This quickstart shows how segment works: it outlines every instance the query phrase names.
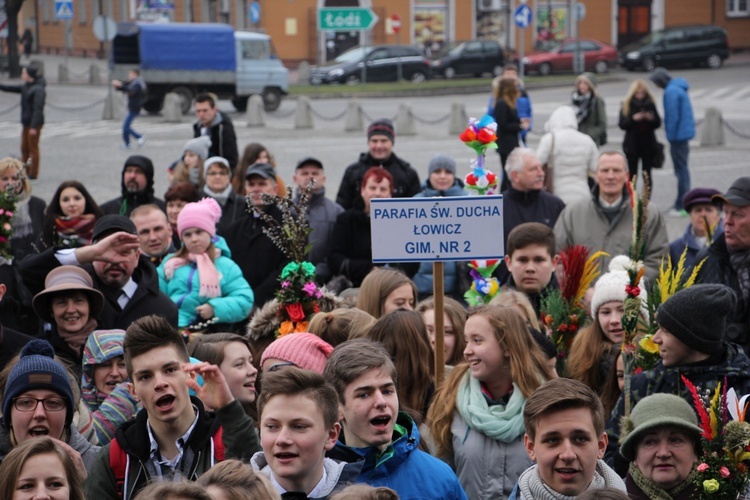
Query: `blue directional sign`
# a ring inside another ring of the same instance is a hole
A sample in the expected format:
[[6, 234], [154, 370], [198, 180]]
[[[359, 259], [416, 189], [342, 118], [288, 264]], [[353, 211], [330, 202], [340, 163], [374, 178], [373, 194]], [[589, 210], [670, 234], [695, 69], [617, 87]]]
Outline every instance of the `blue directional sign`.
[[55, 0], [55, 16], [57, 20], [73, 20], [73, 4], [72, 0]]
[[513, 17], [516, 25], [520, 28], [527, 28], [531, 24], [532, 16], [532, 12], [529, 6], [525, 4], [520, 4], [514, 11]]
[[249, 9], [249, 15], [251, 22], [256, 24], [260, 21], [261, 11], [259, 2], [255, 1], [250, 4]]

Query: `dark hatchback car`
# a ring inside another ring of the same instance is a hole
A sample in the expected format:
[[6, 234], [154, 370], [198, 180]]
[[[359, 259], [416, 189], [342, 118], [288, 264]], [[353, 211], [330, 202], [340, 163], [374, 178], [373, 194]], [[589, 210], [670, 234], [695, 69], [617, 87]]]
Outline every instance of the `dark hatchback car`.
[[453, 42], [441, 50], [432, 60], [433, 73], [450, 79], [458, 75], [471, 75], [479, 77], [484, 74], [501, 75], [504, 62], [504, 55], [501, 47], [497, 41], [475, 40]]
[[641, 69], [650, 71], [659, 66], [683, 66], [690, 65], [699, 66], [703, 65], [713, 69], [719, 68], [729, 56], [729, 46], [727, 34], [725, 29], [717, 26], [707, 25], [694, 25], [690, 26], [679, 26], [653, 32], [641, 39], [621, 49], [620, 54], [620, 65], [629, 70]]
[[332, 62], [328, 64], [311, 68], [309, 80], [312, 85], [333, 83], [358, 84], [364, 78], [366, 82], [398, 81], [399, 77], [415, 83], [423, 82], [431, 76], [431, 69], [429, 60], [424, 57], [419, 49], [410, 46], [388, 45], [381, 46], [355, 47], [343, 53]]

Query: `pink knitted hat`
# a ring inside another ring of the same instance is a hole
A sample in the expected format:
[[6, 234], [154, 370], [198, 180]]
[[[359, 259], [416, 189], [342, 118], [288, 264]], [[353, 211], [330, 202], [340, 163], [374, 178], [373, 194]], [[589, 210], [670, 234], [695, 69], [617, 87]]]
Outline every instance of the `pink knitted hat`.
[[186, 204], [178, 216], [177, 224], [178, 234], [181, 235], [186, 230], [190, 228], [198, 228], [208, 232], [213, 238], [216, 234], [216, 225], [220, 220], [222, 213], [221, 206], [212, 198], [206, 197], [197, 202]]
[[275, 358], [294, 363], [295, 366], [322, 374], [327, 360], [332, 352], [334, 348], [329, 344], [314, 334], [308, 333], [293, 333], [280, 337], [269, 345], [264, 352], [261, 358], [261, 367], [267, 358]]

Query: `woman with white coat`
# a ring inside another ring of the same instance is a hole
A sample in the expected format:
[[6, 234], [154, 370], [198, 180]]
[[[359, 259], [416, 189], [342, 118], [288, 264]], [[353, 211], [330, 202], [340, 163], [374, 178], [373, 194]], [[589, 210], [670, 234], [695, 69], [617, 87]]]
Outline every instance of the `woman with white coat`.
[[554, 111], [545, 125], [545, 135], [541, 138], [537, 151], [537, 157], [541, 163], [551, 166], [551, 171], [554, 194], [561, 198], [566, 205], [591, 195], [587, 177], [596, 170], [599, 152], [597, 147], [593, 140], [586, 134], [579, 132], [575, 112], [570, 106], [561, 106]]

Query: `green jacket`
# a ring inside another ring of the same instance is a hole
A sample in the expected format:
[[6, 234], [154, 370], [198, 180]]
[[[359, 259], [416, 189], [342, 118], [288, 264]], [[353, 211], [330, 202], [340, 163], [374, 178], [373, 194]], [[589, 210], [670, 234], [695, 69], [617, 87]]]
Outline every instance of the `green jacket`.
[[592, 112], [578, 126], [578, 131], [589, 136], [593, 139], [597, 146], [601, 146], [607, 142], [607, 119], [605, 101], [601, 96], [596, 96], [592, 105]]
[[[194, 457], [193, 462], [185, 476], [190, 482], [196, 479], [216, 463], [215, 454], [216, 449], [213, 438], [220, 427], [222, 428], [222, 439], [225, 451], [225, 458], [235, 458], [248, 462], [254, 453], [261, 450], [260, 444], [251, 418], [246, 415], [239, 402], [234, 401], [228, 405], [213, 412], [206, 412], [199, 399], [191, 397], [192, 402], [198, 409], [198, 420], [187, 443]], [[147, 468], [147, 463], [150, 459], [150, 442], [146, 424], [148, 416], [145, 410], [141, 410], [134, 420], [125, 423], [117, 430], [115, 438], [126, 455], [126, 473], [120, 494], [118, 490], [115, 474], [110, 466], [110, 454], [111, 442], [100, 450], [90, 471], [85, 484], [85, 498], [98, 500], [131, 499], [149, 482], [150, 478]]]

